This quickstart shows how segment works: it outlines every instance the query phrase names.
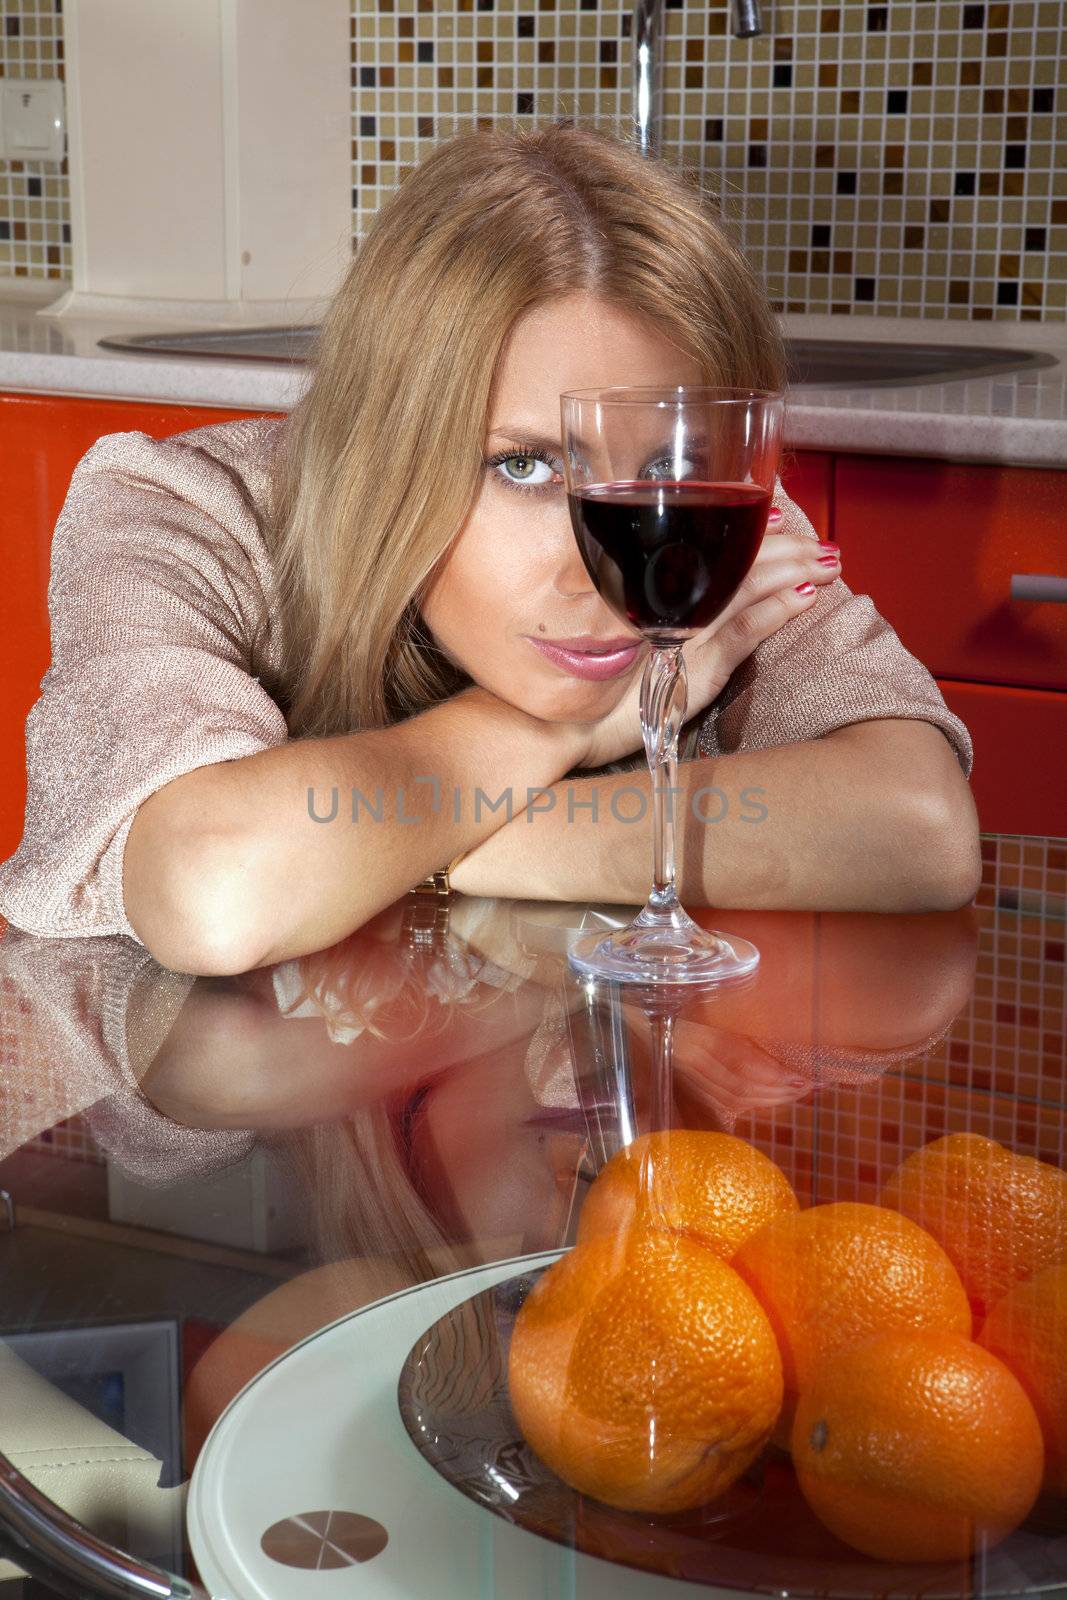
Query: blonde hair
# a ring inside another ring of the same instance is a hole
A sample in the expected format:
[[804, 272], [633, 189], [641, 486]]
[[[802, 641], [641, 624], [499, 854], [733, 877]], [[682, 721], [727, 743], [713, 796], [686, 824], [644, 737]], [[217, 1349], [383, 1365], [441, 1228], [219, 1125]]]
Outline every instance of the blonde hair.
[[[338, 1260], [353, 1256], [391, 1264], [404, 1282], [417, 1282], [484, 1261], [478, 1241], [458, 1239], [440, 1216], [413, 1154], [412, 1131], [425, 1092], [441, 1070], [439, 1053], [425, 1055], [425, 1073], [405, 1087], [383, 1092], [336, 1121], [314, 1126], [276, 1143], [303, 1188], [311, 1235], [318, 1260]], [[469, 1015], [499, 1005], [503, 991], [515, 992], [529, 981], [527, 973], [505, 970], [469, 949], [464, 940], [446, 931], [430, 945], [376, 943], [362, 929], [334, 946], [299, 958], [300, 990], [282, 1014], [310, 1002], [330, 1029], [351, 1025], [399, 1046], [417, 1040], [420, 1052], [447, 1033], [461, 1010]]]
[[309, 1236], [317, 1262], [356, 1258], [394, 1264], [404, 1282], [416, 1283], [479, 1263], [481, 1258], [475, 1243], [455, 1239], [436, 1213], [430, 1198], [424, 1191], [398, 1129], [403, 1106], [381, 1100], [334, 1122], [310, 1127], [278, 1146], [280, 1156], [302, 1189]]
[[271, 689], [285, 710], [291, 737], [317, 737], [389, 725], [448, 697], [472, 681], [434, 646], [418, 610], [438, 563], [467, 519], [480, 491], [491, 385], [502, 344], [516, 319], [540, 303], [586, 291], [644, 319], [701, 364], [707, 382], [739, 387], [780, 388], [784, 369], [782, 340], [761, 284], [689, 176], [610, 135], [565, 123], [534, 129], [477, 126], [437, 146], [378, 212], [328, 312], [315, 345], [312, 382], [288, 419], [275, 461], [267, 533], [274, 559], [277, 589], [269, 604], [281, 631], [282, 669]]
[[472, 950], [446, 926], [428, 943], [415, 942], [405, 928], [396, 943], [377, 942], [363, 928], [329, 947], [302, 955], [293, 962], [298, 988], [291, 999], [278, 1007], [283, 1016], [310, 1008], [322, 1018], [332, 1036], [364, 1033], [391, 1044], [438, 1039], [455, 1021], [457, 1008], [470, 1015], [496, 1004], [502, 991], [520, 988], [527, 974], [506, 971]]

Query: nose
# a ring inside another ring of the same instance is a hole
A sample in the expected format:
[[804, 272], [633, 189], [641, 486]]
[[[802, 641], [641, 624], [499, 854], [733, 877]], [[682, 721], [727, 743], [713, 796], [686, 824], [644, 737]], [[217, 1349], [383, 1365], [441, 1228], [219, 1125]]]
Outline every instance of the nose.
[[567, 511], [563, 510], [555, 531], [555, 544], [553, 554], [555, 568], [554, 587], [562, 597], [572, 599], [595, 596], [598, 592], [587, 570]]

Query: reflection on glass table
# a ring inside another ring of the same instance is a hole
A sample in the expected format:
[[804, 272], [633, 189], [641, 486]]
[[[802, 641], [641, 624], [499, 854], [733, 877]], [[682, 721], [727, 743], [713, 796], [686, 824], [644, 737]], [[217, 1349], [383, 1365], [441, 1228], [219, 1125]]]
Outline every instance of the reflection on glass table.
[[[751, 984], [687, 998], [669, 1018], [610, 986], [585, 986], [566, 963], [569, 940], [594, 926], [623, 926], [629, 909], [462, 900], [429, 943], [414, 937], [399, 905], [335, 949], [232, 979], [197, 979], [167, 972], [126, 939], [40, 941], [10, 929], [0, 941], [4, 1068], [0, 1097], [0, 1187], [12, 1196], [14, 1227], [1, 1233], [0, 1450], [32, 1485], [96, 1536], [186, 1583], [228, 1577], [230, 1600], [255, 1570], [275, 1595], [296, 1594], [318, 1571], [300, 1563], [357, 1563], [364, 1592], [418, 1593], [433, 1530], [439, 1593], [509, 1594], [566, 1579], [572, 1593], [656, 1593], [665, 1552], [634, 1532], [634, 1514], [573, 1491], [549, 1467], [557, 1522], [540, 1526], [495, 1452], [521, 1434], [474, 1449], [483, 1487], [462, 1487], [411, 1441], [414, 1351], [448, 1338], [448, 1382], [484, 1399], [485, 1326], [508, 1335], [532, 1280], [581, 1237], [594, 1182], [657, 1128], [741, 1141], [779, 1171], [800, 1208], [878, 1202], [899, 1165], [945, 1135], [968, 1132], [1051, 1167], [1064, 1168], [1062, 847], [1048, 841], [989, 841], [990, 879], [976, 910], [920, 917], [731, 913], [731, 926], [758, 942], [764, 960]], [[704, 1515], [703, 1565], [682, 1582], [763, 1589], [785, 1534], [754, 1521], [746, 1535], [709, 1541]], [[245, 1449], [288, 1401], [331, 1381], [339, 1361], [352, 1376], [331, 1405], [300, 1417], [280, 1455], [273, 1490], [254, 1472], [219, 1475], [224, 1452]], [[8, 1574], [30, 1569], [63, 1589], [60, 1520], [44, 1515], [33, 1531], [36, 1553], [17, 1550], [13, 1501], [0, 1490]], [[772, 1439], [753, 1464], [763, 1501], [791, 1479], [788, 1455]], [[340, 1459], [333, 1499], [307, 1501], [303, 1488]], [[1003, 1566], [969, 1574], [974, 1592], [1002, 1592]], [[238, 1566], [232, 1573], [213, 1543], [222, 1513]], [[247, 1484], [246, 1526], [219, 1485]], [[1029, 1545], [1021, 1569], [1032, 1588], [1067, 1578], [1037, 1574]], [[483, 1565], [465, 1566], [454, 1541], [467, 1541]], [[484, 1496], [488, 1466], [499, 1473], [494, 1506]], [[669, 1221], [664, 1189], [644, 1186]]]

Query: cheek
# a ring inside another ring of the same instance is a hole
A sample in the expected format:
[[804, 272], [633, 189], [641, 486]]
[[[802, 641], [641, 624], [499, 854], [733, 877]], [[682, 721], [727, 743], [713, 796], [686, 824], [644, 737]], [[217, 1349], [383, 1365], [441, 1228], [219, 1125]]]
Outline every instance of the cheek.
[[456, 1194], [471, 1236], [478, 1238], [515, 1238], [521, 1240], [521, 1250], [528, 1252], [558, 1247], [563, 1238], [574, 1199], [584, 1142], [574, 1134], [566, 1142], [530, 1127], [486, 1154], [486, 1165], [468, 1171]]
[[437, 1179], [436, 1207], [460, 1237], [487, 1239], [516, 1236], [522, 1238], [524, 1251], [552, 1247], [560, 1242], [573, 1198], [585, 1140], [574, 1134], [562, 1138], [532, 1126], [500, 1124], [487, 1115], [484, 1096], [469, 1107], [460, 1124], [449, 1126], [447, 1116], [426, 1129], [420, 1148], [423, 1178], [432, 1192]]
[[[558, 507], [527, 507], [523, 497], [487, 487], [454, 543], [423, 604], [421, 613], [437, 645], [481, 687], [530, 715], [549, 721], [588, 720], [605, 715], [627, 692], [634, 671], [619, 679], [599, 682], [569, 678], [544, 661], [522, 636], [580, 631], [590, 620], [588, 611], [574, 628], [555, 584], [565, 557], [561, 556]], [[605, 607], [595, 626], [608, 628], [612, 622]], [[574, 555], [568, 541], [566, 557]]]
[[543, 588], [535, 520], [499, 503], [502, 497], [487, 490], [455, 541], [422, 606], [422, 615], [436, 642], [478, 682], [497, 693], [512, 687], [516, 664], [517, 634], [536, 630], [537, 597]]

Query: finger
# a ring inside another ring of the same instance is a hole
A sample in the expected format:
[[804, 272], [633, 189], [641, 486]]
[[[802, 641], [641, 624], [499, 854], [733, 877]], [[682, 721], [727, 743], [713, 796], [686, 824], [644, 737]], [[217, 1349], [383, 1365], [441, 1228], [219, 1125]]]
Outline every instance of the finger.
[[836, 546], [822, 545], [806, 538], [775, 540], [780, 548], [751, 568], [723, 611], [685, 645], [689, 658], [703, 646], [709, 644], [736, 615], [775, 592], [793, 589], [808, 582], [820, 587], [832, 582], [840, 575], [840, 561]]
[[837, 556], [819, 554], [817, 546], [811, 550], [794, 553], [783, 552], [775, 559], [768, 559], [752, 567], [740, 584], [730, 603], [734, 609], [762, 598], [775, 591], [802, 581], [831, 582], [841, 575], [841, 561]]
[[796, 585], [780, 590], [748, 606], [731, 617], [717, 636], [716, 642], [736, 664], [743, 659], [759, 644], [770, 637], [789, 621], [809, 610], [817, 603], [819, 588], [809, 580]]
[[764, 536], [755, 559], [757, 563], [786, 557], [807, 557], [817, 552], [821, 555], [828, 554], [840, 555], [840, 547], [834, 543], [821, 541], [805, 536], [791, 535], [768, 532]]
[[[816, 590], [840, 577], [840, 554], [838, 545], [802, 536], [775, 535], [772, 539], [765, 539], [754, 563], [723, 611], [685, 644], [683, 653], [690, 664], [700, 650], [719, 638], [724, 628], [747, 609], [777, 592], [799, 591], [804, 584], [813, 584]], [[812, 595], [800, 595], [801, 600], [810, 600]]]
[[823, 558], [813, 552], [802, 552], [795, 556], [767, 562], [751, 569], [728, 604], [706, 633], [697, 637], [703, 642], [708, 641], [738, 615], [776, 593], [794, 590], [807, 582], [821, 588], [840, 577], [840, 562], [834, 558]]

